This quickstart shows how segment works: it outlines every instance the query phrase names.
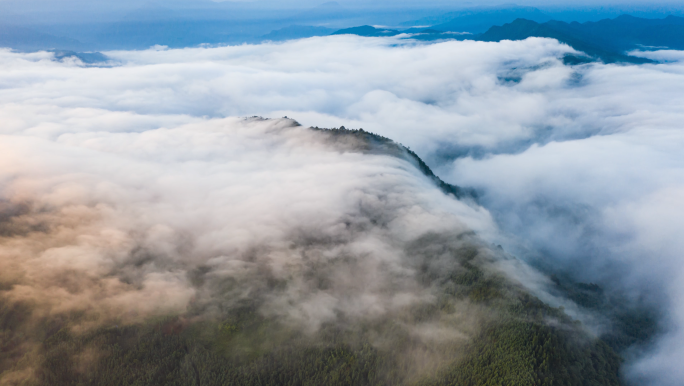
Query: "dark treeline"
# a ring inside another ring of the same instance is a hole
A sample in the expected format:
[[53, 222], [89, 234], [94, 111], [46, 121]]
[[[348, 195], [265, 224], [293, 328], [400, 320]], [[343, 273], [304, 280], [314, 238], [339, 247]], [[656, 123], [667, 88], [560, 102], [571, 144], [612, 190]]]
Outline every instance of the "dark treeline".
[[[330, 129], [314, 127], [313, 129], [330, 135], [331, 140], [340, 146], [340, 142], [345, 142], [349, 145], [349, 140], [353, 138], [353, 145], [351, 149], [366, 153], [390, 155], [406, 159], [414, 165], [419, 170], [428, 177], [446, 194], [450, 194], [459, 199], [470, 199], [477, 200], [477, 193], [474, 189], [466, 188], [446, 183], [436, 175], [424, 161], [414, 152], [410, 149], [386, 137], [360, 129], [356, 130], [352, 129], [347, 129], [343, 127]], [[343, 145], [342, 149], [348, 149]]]

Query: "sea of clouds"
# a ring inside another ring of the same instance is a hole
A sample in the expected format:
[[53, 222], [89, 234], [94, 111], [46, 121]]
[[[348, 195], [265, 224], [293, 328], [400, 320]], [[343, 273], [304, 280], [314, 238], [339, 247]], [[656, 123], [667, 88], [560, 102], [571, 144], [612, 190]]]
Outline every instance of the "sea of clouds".
[[[684, 269], [682, 263], [684, 216], [684, 68], [679, 52], [635, 53], [665, 62], [661, 64], [565, 66], [561, 57], [573, 50], [548, 38], [496, 43], [453, 41], [425, 45], [400, 39], [335, 36], [274, 44], [110, 52], [110, 63], [91, 68], [75, 59], [53, 61], [53, 54], [0, 52], [0, 122], [3, 199], [26, 205], [26, 212], [43, 207], [73, 208], [53, 221], [69, 223], [97, 222], [89, 231], [106, 232], [126, 225], [130, 236], [84, 237], [81, 232], [62, 236], [105, 256], [95, 262], [69, 250], [39, 259], [28, 277], [49, 284], [41, 265], [57, 261], [99, 273], [120, 268], [132, 286], [140, 280], [108, 251], [121, 249], [102, 240], [131, 247], [149, 244], [167, 250], [170, 261], [181, 254], [175, 245], [183, 236], [213, 248], [212, 229], [226, 228], [252, 242], [270, 234], [274, 241], [287, 220], [319, 230], [348, 212], [364, 189], [398, 189], [405, 197], [389, 204], [404, 211], [400, 222], [424, 220], [429, 230], [445, 215], [456, 229], [471, 229], [521, 258], [568, 272], [579, 280], [596, 282], [635, 301], [659, 305], [663, 336], [627, 368], [628, 377], [643, 384], [679, 385], [684, 378]], [[262, 121], [227, 117], [291, 117], [305, 126], [362, 128], [391, 138], [416, 151], [445, 181], [478, 189], [482, 208], [446, 200], [416, 174], [397, 183], [376, 178], [410, 172], [388, 157], [332, 156], [288, 120]], [[98, 296], [116, 303], [117, 295], [165, 298], [157, 304], [180, 308], [195, 295], [171, 269], [154, 267], [140, 293], [103, 286]], [[298, 318], [320, 319], [309, 315], [331, 299], [300, 303]], [[79, 302], [66, 291], [56, 304]], [[214, 256], [209, 247], [201, 253], [204, 265]]]

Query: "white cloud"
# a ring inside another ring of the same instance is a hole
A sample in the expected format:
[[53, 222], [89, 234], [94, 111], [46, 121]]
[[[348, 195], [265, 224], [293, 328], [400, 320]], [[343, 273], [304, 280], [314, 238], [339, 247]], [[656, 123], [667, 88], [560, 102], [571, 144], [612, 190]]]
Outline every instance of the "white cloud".
[[[202, 119], [186, 124], [181, 116], [174, 127], [135, 131], [103, 131], [101, 125], [112, 113], [89, 114], [88, 130], [63, 130], [60, 135], [31, 134], [31, 129], [0, 134], [0, 213], [1, 219], [0, 280], [15, 285], [4, 297], [32, 302], [42, 314], [75, 309], [95, 310], [104, 318], [130, 314], [139, 316], [185, 310], [191, 302], [210, 301], [216, 290], [209, 285], [199, 288], [190, 284], [189, 273], [206, 266], [212, 283], [233, 278], [244, 283], [239, 294], [223, 294], [225, 301], [255, 300], [266, 281], [257, 278], [266, 274], [289, 283], [286, 293], [269, 300], [264, 312], [290, 317], [315, 329], [338, 311], [348, 315], [384, 315], [405, 304], [396, 298], [430, 302], [429, 290], [418, 286], [402, 246], [428, 232], [449, 232], [456, 235], [470, 230], [463, 221], [485, 234], [495, 229], [486, 211], [448, 197], [407, 160], [393, 156], [365, 154], [335, 146], [327, 136], [284, 119], [272, 120], [229, 118]], [[329, 279], [338, 284], [318, 290], [305, 275], [314, 264], [345, 259], [338, 272], [329, 272]], [[122, 120], [128, 126], [136, 120]]]
[[[567, 68], [558, 58], [572, 49], [547, 39], [494, 43], [463, 41], [423, 45], [387, 38], [336, 36], [262, 45], [107, 53], [123, 65], [110, 68], [83, 68], [74, 63], [54, 63], [48, 54], [19, 54], [0, 50], [0, 116], [5, 148], [3, 181], [14, 181], [12, 175], [78, 169], [67, 178], [23, 182], [15, 189], [50, 192], [42, 198], [61, 205], [93, 198], [103, 200], [148, 203], [161, 196], [164, 213], [199, 213], [196, 222], [171, 214], [161, 224], [200, 229], [221, 225], [225, 218], [248, 219], [260, 227], [275, 221], [290, 222], [294, 216], [326, 229], [322, 220], [344, 212], [344, 205], [363, 199], [361, 186], [372, 186], [381, 169], [389, 173], [378, 187], [394, 186], [395, 177], [410, 185], [396, 161], [327, 157], [315, 149], [301, 155], [279, 139], [271, 144], [262, 134], [281, 123], [243, 123], [223, 117], [260, 115], [270, 117], [290, 116], [305, 125], [361, 127], [407, 144], [451, 182], [482, 188], [484, 202], [511, 237], [509, 248], [540, 250], [558, 266], [581, 267], [584, 278], [627, 290], [634, 296], [648, 292], [663, 302], [670, 332], [634, 371], [659, 384], [679, 384], [684, 378], [671, 358], [683, 358], [684, 307], [682, 303], [681, 232], [683, 177], [684, 65], [676, 61], [668, 64], [633, 66], [592, 64]], [[487, 214], [425, 196], [422, 184], [400, 201], [419, 200], [421, 208], [444, 210], [494, 240]], [[214, 232], [200, 233], [207, 246], [222, 243], [222, 249], [263, 233], [234, 225], [227, 240]], [[238, 201], [243, 209], [225, 216], [194, 206], [183, 197], [201, 197], [219, 208]], [[310, 315], [312, 304], [330, 304], [324, 295], [303, 304], [296, 317]], [[406, 212], [402, 220], [432, 223], [433, 216]], [[150, 242], [165, 244], [165, 227], [156, 228]], [[590, 270], [620, 264], [619, 281], [609, 272]], [[322, 181], [339, 195], [330, 197], [314, 188]], [[662, 52], [647, 55], [679, 61], [680, 53]], [[150, 185], [155, 188], [130, 196], [129, 187]], [[285, 131], [295, 142], [307, 143], [296, 130]], [[225, 181], [241, 181], [220, 195]], [[173, 274], [154, 282], [175, 281]], [[127, 213], [124, 219], [138, 218], [140, 214]]]

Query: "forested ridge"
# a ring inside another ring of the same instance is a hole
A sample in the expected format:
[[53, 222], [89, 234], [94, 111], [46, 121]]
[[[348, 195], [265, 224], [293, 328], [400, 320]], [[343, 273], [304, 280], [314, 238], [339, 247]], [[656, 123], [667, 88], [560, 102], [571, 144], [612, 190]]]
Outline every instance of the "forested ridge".
[[[351, 149], [368, 153], [381, 154], [390, 155], [406, 159], [424, 174], [432, 180], [445, 194], [451, 194], [460, 199], [466, 198], [477, 199], [477, 192], [473, 189], [466, 188], [449, 184], [440, 179], [418, 155], [409, 148], [397, 143], [386, 137], [360, 129], [346, 129], [343, 125], [342, 127], [329, 129], [315, 127], [311, 129], [330, 135], [331, 142], [335, 142], [339, 147], [341, 142], [345, 142], [349, 145], [349, 138], [353, 139], [353, 145]], [[349, 149], [342, 145], [342, 149]]]
[[[604, 342], [589, 335], [560, 309], [549, 307], [502, 276], [485, 272], [478, 267], [480, 257], [476, 249], [450, 249], [436, 235], [423, 242], [432, 242], [454, 259], [454, 264], [466, 268], [447, 272], [439, 271], [428, 264], [420, 268], [423, 281], [438, 284], [442, 295], [435, 304], [411, 309], [397, 320], [386, 320], [358, 325], [329, 324], [312, 336], [260, 315], [254, 304], [246, 304], [227, 313], [224, 319], [192, 319], [198, 315], [169, 316], [139, 324], [124, 326], [111, 323], [86, 333], [72, 332], [72, 325], [84, 316], [76, 314], [46, 319], [31, 332], [40, 343], [33, 351], [24, 352], [16, 344], [28, 330], [21, 323], [28, 318], [29, 308], [4, 302], [2, 310], [2, 335], [3, 369], [23, 366], [22, 361], [38, 360], [36, 385], [397, 385], [619, 385], [620, 358]], [[463, 347], [450, 344], [427, 345], [414, 339], [404, 323], [443, 320], [456, 311], [454, 305], [461, 301], [468, 301], [486, 308], [490, 312], [477, 335]], [[429, 371], [417, 371], [409, 364], [416, 352], [443, 360], [444, 364]], [[376, 347], [368, 342], [369, 337], [380, 333], [391, 340], [389, 347]], [[417, 248], [416, 253], [435, 253], [432, 249]]]
[[[222, 281], [212, 303], [192, 302], [184, 314], [152, 317], [133, 323], [113, 319], [102, 321], [88, 312], [69, 312], [38, 316], [32, 315], [32, 304], [4, 298], [3, 291], [15, 285], [10, 282], [0, 284], [0, 383], [6, 385], [362, 385], [567, 386], [620, 385], [621, 360], [614, 348], [589, 332], [561, 309], [548, 306], [496, 267], [499, 260], [514, 258], [481, 243], [475, 234], [427, 233], [402, 247], [419, 285], [431, 291], [432, 301], [407, 304], [402, 310], [378, 317], [355, 317], [339, 314], [334, 322], [325, 322], [316, 329], [303, 328], [263, 312], [264, 298], [287, 290], [288, 282], [264, 275], [266, 294], [244, 298], [236, 303], [221, 303], [221, 296], [229, 296], [240, 285], [231, 280]], [[463, 197], [466, 191], [441, 182], [413, 152], [385, 138], [361, 130], [319, 129], [344, 151], [360, 151], [408, 158], [447, 194]], [[600, 301], [600, 291], [570, 293], [571, 285], [557, 281], [558, 286], [587, 304]], [[308, 273], [321, 289], [329, 285], [324, 272], [332, 267], [318, 267]], [[189, 280], [201, 288], [203, 267], [189, 273]], [[354, 264], [344, 255], [330, 264]], [[306, 240], [308, 246], [330, 241]], [[629, 330], [621, 338], [631, 339]]]

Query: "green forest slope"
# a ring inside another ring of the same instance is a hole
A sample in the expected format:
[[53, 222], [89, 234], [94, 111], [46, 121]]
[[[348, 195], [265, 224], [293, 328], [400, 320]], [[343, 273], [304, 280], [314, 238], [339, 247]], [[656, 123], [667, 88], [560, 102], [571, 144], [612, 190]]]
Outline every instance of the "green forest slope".
[[[621, 359], [606, 342], [589, 334], [581, 324], [568, 316], [562, 308], [549, 307], [496, 267], [502, 259], [513, 259], [499, 250], [483, 244], [473, 233], [428, 233], [402, 247], [419, 286], [431, 291], [432, 301], [409, 303], [400, 311], [378, 317], [356, 317], [341, 315], [316, 329], [302, 328], [262, 312], [262, 306], [269, 293], [242, 298], [239, 302], [221, 302], [221, 297], [240, 289], [234, 281], [219, 282], [211, 303], [192, 303], [186, 312], [129, 323], [117, 319], [102, 321], [85, 311], [38, 316], [32, 314], [32, 304], [11, 301], [3, 295], [13, 284], [0, 282], [0, 385], [198, 385], [422, 385], [581, 386], [620, 385]], [[413, 152], [383, 137], [362, 131], [341, 129], [330, 130], [316, 129], [340, 150], [392, 155], [409, 160], [448, 194], [467, 198], [468, 191], [441, 182]], [[273, 295], [287, 290], [288, 282], [264, 277], [264, 287]], [[328, 285], [324, 273], [337, 267], [318, 267], [314, 271], [321, 289]], [[189, 277], [199, 288], [202, 284], [201, 268]], [[349, 257], [340, 257], [329, 264], [353, 264]], [[307, 241], [309, 247], [319, 242], [314, 239]]]

